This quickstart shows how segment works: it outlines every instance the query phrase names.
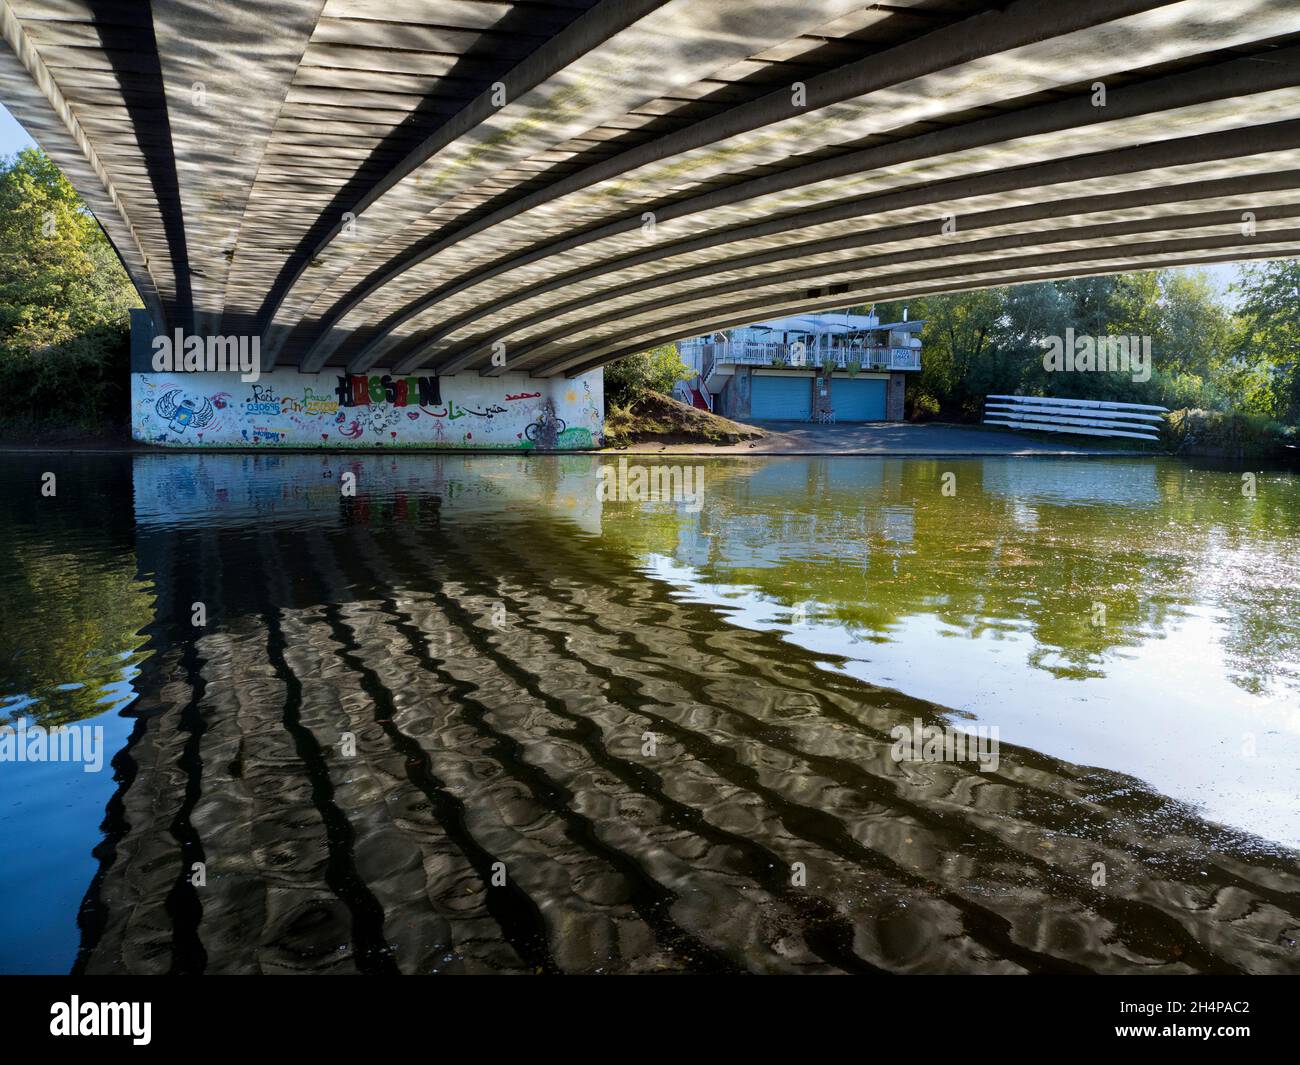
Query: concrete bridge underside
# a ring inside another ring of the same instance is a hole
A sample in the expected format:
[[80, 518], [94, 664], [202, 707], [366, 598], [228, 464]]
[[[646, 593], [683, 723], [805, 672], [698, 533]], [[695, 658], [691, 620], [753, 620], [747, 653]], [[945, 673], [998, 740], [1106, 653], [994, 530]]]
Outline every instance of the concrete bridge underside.
[[491, 356], [536, 376], [573, 375], [654, 344], [791, 312], [1049, 278], [1300, 254], [1300, 11], [1294, 0], [1072, 0], [986, 4], [963, 0], [907, 0], [871, 5], [845, 0], [222, 0], [0, 0], [0, 98], [67, 173], [109, 234], [159, 328], [262, 337], [263, 366], [412, 373], [501, 372]]

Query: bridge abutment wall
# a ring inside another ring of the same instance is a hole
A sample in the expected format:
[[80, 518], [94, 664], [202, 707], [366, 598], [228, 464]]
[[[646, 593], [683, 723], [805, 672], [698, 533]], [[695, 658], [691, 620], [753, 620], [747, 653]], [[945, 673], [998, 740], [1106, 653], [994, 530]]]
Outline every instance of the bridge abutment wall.
[[491, 378], [472, 371], [441, 377], [419, 371], [398, 376], [381, 371], [352, 376], [341, 367], [308, 374], [289, 367], [259, 372], [245, 348], [191, 344], [187, 337], [154, 338], [147, 314], [137, 314], [132, 320], [131, 426], [135, 441], [170, 447], [367, 449], [582, 450], [603, 446], [603, 369], [573, 377], [536, 378], [510, 371]]

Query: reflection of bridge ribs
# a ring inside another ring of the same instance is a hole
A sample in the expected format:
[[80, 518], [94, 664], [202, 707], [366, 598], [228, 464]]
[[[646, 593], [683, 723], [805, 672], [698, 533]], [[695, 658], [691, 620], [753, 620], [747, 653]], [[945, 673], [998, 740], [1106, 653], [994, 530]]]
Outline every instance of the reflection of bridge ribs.
[[[897, 767], [888, 756], [888, 728], [934, 712], [931, 706], [828, 674], [792, 647], [773, 651], [769, 638], [701, 622], [694, 612], [664, 605], [661, 589], [641, 584], [624, 585], [626, 601], [605, 599], [582, 609], [583, 590], [566, 597], [538, 577], [544, 595], [520, 593], [509, 611], [525, 614], [529, 634], [548, 629], [557, 646], [584, 658], [584, 668], [569, 667], [569, 685], [601, 669], [653, 701], [661, 721], [683, 726], [685, 735], [710, 730], [754, 768], [767, 812], [794, 802], [787, 824], [815, 821], [820, 810], [831, 810], [844, 824], [844, 834], [871, 853], [844, 856], [857, 863], [839, 883], [846, 896], [941, 898], [954, 921], [990, 946], [975, 930], [1006, 920], [1013, 940], [1053, 957], [1101, 968], [1207, 967], [1294, 968], [1300, 881], [1284, 861], [1253, 869], [1229, 848], [1215, 852], [1216, 833], [1172, 804], [1111, 773], [1084, 772], [1026, 752], [1004, 751], [1002, 771], [991, 778], [962, 766]], [[918, 959], [940, 944], [944, 930], [919, 917], [915, 898], [901, 923], [879, 905], [865, 924], [879, 935], [877, 963], [894, 967], [887, 942], [915, 936]], [[544, 575], [562, 554], [558, 538], [542, 546], [523, 536], [510, 541], [522, 557], [497, 557], [507, 573]], [[649, 612], [658, 613], [653, 650], [634, 646]], [[526, 652], [530, 672], [546, 678], [564, 663], [535, 663], [535, 635]], [[1106, 862], [1109, 887], [1100, 893], [1088, 887], [1094, 861]], [[880, 867], [889, 884], [877, 895], [861, 865]], [[826, 861], [799, 840], [790, 860]], [[1117, 832], [1116, 825], [1150, 825], [1159, 835]], [[704, 679], [698, 690], [682, 691], [677, 682], [693, 674]], [[579, 641], [595, 624], [605, 628], [607, 638]], [[600, 574], [593, 571], [591, 588], [601, 588]], [[833, 844], [840, 828], [822, 834]]]
[[[1270, 859], [1125, 778], [1004, 747], [996, 775], [956, 764], [895, 765], [887, 730], [935, 708], [825, 671], [806, 652], [719, 622], [708, 608], [672, 602], [660, 584], [629, 579], [625, 562], [538, 526], [527, 535], [499, 535], [489, 546], [444, 525], [435, 544], [402, 529], [381, 538], [360, 530], [309, 540], [308, 550], [265, 536], [267, 601], [196, 644], [203, 720], [201, 794], [191, 814], [209, 870], [196, 929], [211, 971], [443, 970], [738, 968], [761, 970], [1017, 971], [1083, 967], [1110, 971], [1295, 970], [1300, 881], [1283, 858]], [[127, 831], [98, 891], [109, 917], [89, 956], [89, 970], [167, 971], [182, 918], [167, 908], [183, 863], [173, 826], [187, 778], [175, 769], [189, 735], [178, 724], [192, 685], [173, 678], [156, 691], [159, 707], [131, 751], [140, 771], [125, 795]], [[410, 580], [440, 551], [457, 579], [429, 592]], [[505, 863], [508, 889], [485, 886], [494, 861]], [[792, 862], [807, 864], [808, 887], [789, 886]], [[357, 736], [357, 758], [339, 755], [341, 733]], [[1107, 886], [1090, 886], [1096, 861], [1106, 863]], [[657, 735], [657, 755], [641, 755], [644, 733]], [[494, 603], [505, 604], [508, 625], [492, 625]], [[585, 588], [560, 579], [578, 571], [592, 574]], [[184, 673], [170, 653], [164, 675]]]

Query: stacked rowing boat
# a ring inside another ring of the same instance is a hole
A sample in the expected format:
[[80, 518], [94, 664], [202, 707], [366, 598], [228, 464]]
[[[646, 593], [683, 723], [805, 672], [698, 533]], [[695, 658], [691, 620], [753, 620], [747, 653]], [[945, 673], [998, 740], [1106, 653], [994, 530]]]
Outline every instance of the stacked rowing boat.
[[1160, 428], [1169, 409], [1162, 406], [1105, 401], [1005, 395], [988, 395], [986, 399], [984, 424], [1014, 429], [1028, 429], [1084, 435], [1158, 441]]

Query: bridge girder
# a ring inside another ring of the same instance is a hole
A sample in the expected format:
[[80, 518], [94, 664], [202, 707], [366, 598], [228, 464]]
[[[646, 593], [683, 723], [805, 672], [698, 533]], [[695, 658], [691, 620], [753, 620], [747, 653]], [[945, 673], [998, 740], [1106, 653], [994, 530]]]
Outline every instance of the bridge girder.
[[905, 0], [885, 7], [844, 0], [804, 0], [798, 5], [738, 0], [558, 0], [545, 5], [437, 0], [248, 0], [205, 6], [175, 0], [0, 0], [0, 98], [67, 173], [108, 234], [158, 325], [262, 337], [264, 365], [498, 373], [491, 356], [504, 345], [508, 370], [571, 375], [651, 345], [780, 314], [1031, 280], [1300, 254], [1300, 21], [1293, 0], [1101, 0], [983, 4], [968, 0]]

